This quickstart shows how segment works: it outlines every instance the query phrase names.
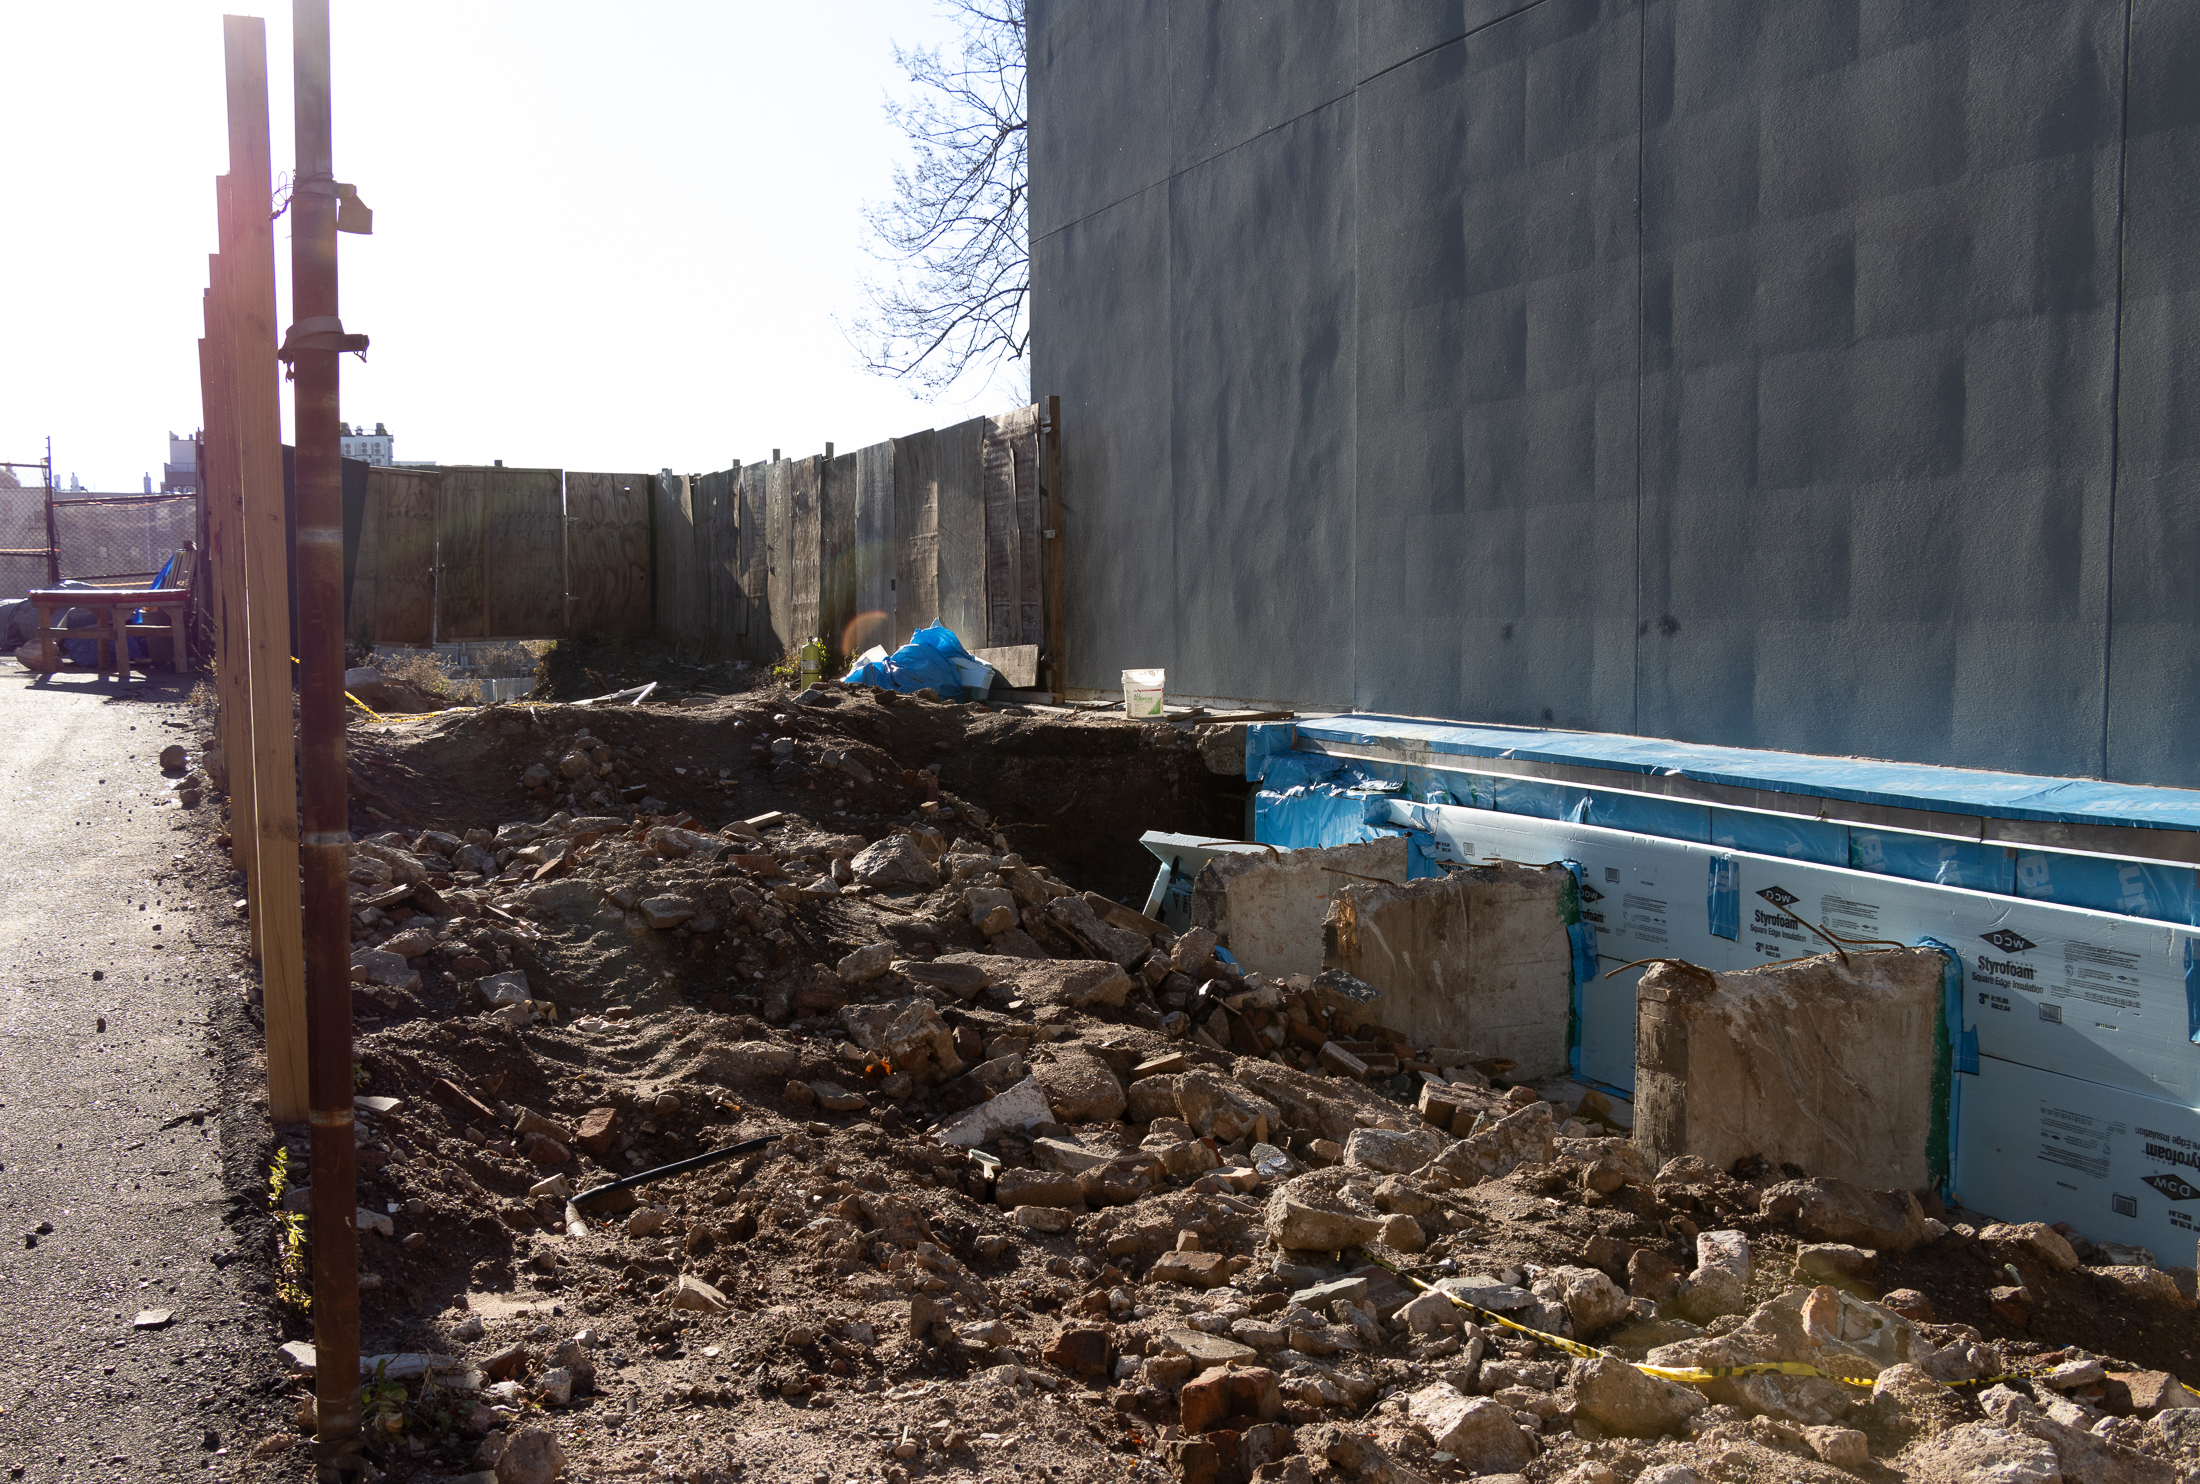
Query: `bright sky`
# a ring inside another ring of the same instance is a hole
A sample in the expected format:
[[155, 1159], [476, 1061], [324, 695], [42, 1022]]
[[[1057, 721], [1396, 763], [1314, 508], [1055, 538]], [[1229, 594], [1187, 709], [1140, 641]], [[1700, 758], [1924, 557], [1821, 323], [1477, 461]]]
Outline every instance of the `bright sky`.
[[[863, 203], [884, 198], [903, 143], [883, 120], [882, 98], [906, 90], [888, 46], [950, 42], [953, 30], [927, 0], [720, 0], [716, 3], [490, 5], [474, 0], [333, 0], [335, 169], [375, 211], [373, 236], [340, 235], [342, 319], [373, 338], [367, 361], [342, 359], [344, 420], [389, 425], [398, 458], [613, 471], [704, 471], [834, 443], [843, 451], [1029, 400], [1022, 363], [928, 403], [920, 389], [863, 373], [844, 327], [862, 311], [859, 281], [884, 269], [864, 252]], [[178, 0], [37, 5], [0, 0], [8, 143], [0, 147], [0, 204], [12, 226], [0, 245], [0, 459], [37, 459], [50, 433], [59, 481], [133, 493], [160, 470], [167, 434], [200, 426], [197, 348], [208, 254], [216, 248], [213, 178], [228, 166], [219, 3]], [[266, 7], [274, 159], [278, 173], [293, 159], [288, 4]], [[277, 223], [278, 311], [288, 322], [288, 219]]]

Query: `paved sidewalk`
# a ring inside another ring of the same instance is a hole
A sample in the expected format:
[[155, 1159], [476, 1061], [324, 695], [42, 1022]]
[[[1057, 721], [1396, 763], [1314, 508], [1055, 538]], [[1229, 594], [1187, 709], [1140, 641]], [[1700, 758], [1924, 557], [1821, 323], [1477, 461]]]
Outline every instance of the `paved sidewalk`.
[[[0, 1479], [48, 1480], [267, 1477], [298, 1472], [297, 1454], [272, 1468], [247, 1461], [251, 1444], [279, 1426], [282, 1393], [267, 1310], [264, 1222], [253, 1210], [251, 1186], [267, 1133], [244, 994], [248, 974], [227, 854], [213, 848], [209, 819], [178, 810], [156, 757], [178, 740], [196, 754], [198, 726], [184, 700], [195, 678], [163, 675], [121, 686], [67, 673], [37, 687], [12, 662], [0, 678], [0, 1123]], [[145, 1310], [172, 1311], [163, 1328], [133, 1326]]]

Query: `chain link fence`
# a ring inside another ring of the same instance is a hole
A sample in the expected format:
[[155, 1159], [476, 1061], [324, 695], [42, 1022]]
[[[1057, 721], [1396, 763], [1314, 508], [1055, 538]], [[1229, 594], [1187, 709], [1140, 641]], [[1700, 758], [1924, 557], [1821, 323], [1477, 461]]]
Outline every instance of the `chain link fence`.
[[49, 580], [43, 486], [21, 487], [0, 484], [0, 602], [20, 598], [29, 588], [43, 586]]
[[146, 496], [93, 495], [56, 498], [54, 506], [55, 536], [62, 577], [99, 582], [152, 575], [185, 544], [197, 539], [198, 497], [194, 493]]

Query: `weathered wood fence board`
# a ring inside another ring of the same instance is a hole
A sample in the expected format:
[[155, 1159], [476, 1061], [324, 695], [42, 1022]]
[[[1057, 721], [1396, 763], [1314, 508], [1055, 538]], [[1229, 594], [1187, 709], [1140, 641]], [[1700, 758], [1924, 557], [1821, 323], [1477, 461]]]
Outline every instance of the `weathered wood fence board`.
[[873, 645], [888, 643], [893, 631], [896, 600], [894, 555], [895, 537], [894, 444], [888, 443], [865, 447], [852, 456], [855, 462], [855, 532], [852, 547], [856, 616], [843, 647], [851, 656]]
[[859, 554], [857, 536], [858, 459], [853, 452], [820, 462], [820, 603], [819, 636], [834, 653], [848, 653], [857, 606]]
[[742, 631], [743, 594], [739, 556], [739, 469], [694, 476], [691, 481], [697, 562], [700, 579], [700, 631], [678, 636], [727, 644]]
[[980, 636], [988, 633], [986, 552], [982, 489], [982, 444], [985, 421], [981, 416], [936, 432], [936, 466], [938, 509], [939, 586], [936, 619], [961, 636]]
[[1037, 408], [1024, 407], [998, 418], [985, 420], [983, 463], [987, 612], [985, 642], [994, 647], [1040, 642], [1041, 588], [1039, 566], [1039, 533]]
[[370, 471], [358, 569], [347, 631], [355, 636], [365, 627], [375, 643], [424, 645], [431, 642], [434, 625], [434, 564], [436, 489], [440, 475], [376, 467]]
[[1046, 646], [1043, 593], [1044, 449], [1036, 406], [879, 443], [836, 458], [774, 459], [709, 473], [649, 475], [471, 467], [421, 471], [375, 468], [369, 475], [347, 628], [388, 644], [485, 638], [662, 637], [754, 663], [780, 661], [813, 636], [844, 657], [874, 644], [897, 648], [919, 627], [944, 623], [972, 650], [1013, 646], [1037, 652]]
[[436, 641], [487, 638], [482, 533], [483, 478], [480, 469], [442, 470], [437, 493], [435, 523]]
[[792, 565], [794, 546], [794, 463], [776, 459], [767, 466], [765, 505], [766, 575], [769, 627], [764, 646], [765, 657], [790, 652], [800, 641], [794, 637], [793, 603], [796, 586]]
[[930, 430], [892, 441], [893, 518], [896, 537], [892, 552], [894, 600], [890, 635], [881, 641], [891, 650], [906, 642], [915, 630], [938, 619], [940, 563], [937, 476], [935, 458], [936, 434]]
[[821, 494], [823, 458], [814, 455], [793, 462], [790, 484], [788, 555], [788, 628], [783, 638], [789, 653], [821, 634], [822, 559]]
[[652, 481], [652, 512], [654, 536], [654, 633], [665, 638], [698, 637], [703, 627], [701, 597], [702, 572], [699, 564], [691, 480], [665, 469]]
[[565, 586], [566, 564], [562, 472], [554, 469], [491, 468], [472, 472], [479, 480], [479, 569], [482, 574], [483, 613], [480, 638], [561, 637], [565, 632]]
[[772, 637], [766, 562], [766, 493], [770, 466], [760, 462], [741, 467], [739, 486], [739, 567], [744, 600], [739, 618], [740, 655], [753, 661], [769, 657]]
[[593, 634], [615, 639], [642, 638], [650, 634], [652, 618], [651, 478], [645, 474], [567, 473], [566, 494], [571, 619], [566, 631], [578, 637]]

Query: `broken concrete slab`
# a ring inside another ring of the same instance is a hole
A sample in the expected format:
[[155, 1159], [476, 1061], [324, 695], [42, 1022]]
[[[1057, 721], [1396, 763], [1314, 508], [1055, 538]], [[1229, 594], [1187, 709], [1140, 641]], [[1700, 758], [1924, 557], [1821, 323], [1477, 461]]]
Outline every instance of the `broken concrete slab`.
[[934, 970], [967, 966], [985, 974], [995, 993], [1027, 1000], [1036, 1005], [1054, 1005], [1074, 1009], [1121, 1007], [1133, 991], [1133, 982], [1120, 965], [1108, 960], [1025, 958], [999, 954], [956, 953], [942, 955], [931, 963]]
[[1336, 892], [1325, 918], [1323, 967], [1347, 973], [1381, 990], [1381, 1023], [1418, 1045], [1471, 1046], [1483, 1057], [1503, 1057], [1516, 1063], [1512, 1075], [1522, 1081], [1562, 1075], [1568, 1070], [1567, 1040], [1573, 988], [1573, 953], [1565, 916], [1574, 891], [1572, 876], [1562, 865], [1535, 867], [1501, 863], [1393, 886], [1348, 880]]
[[1220, 855], [1208, 862], [1195, 880], [1191, 913], [1193, 925], [1216, 933], [1244, 969], [1274, 976], [1319, 973], [1323, 967], [1323, 921], [1332, 897], [1343, 887], [1365, 877], [1404, 884], [1408, 870], [1408, 846], [1402, 837], [1390, 837], [1370, 842], [1269, 853]]
[[1932, 1128], [1935, 1030], [1942, 1014], [1944, 958], [1936, 949], [1853, 951], [1845, 962], [1829, 955], [1725, 974], [1667, 961], [1652, 964], [1637, 987], [1635, 1138], [1656, 1164], [1687, 1154], [1723, 1170], [1747, 1155], [1878, 1188], [1923, 1188], [1932, 1182], [1928, 1145]]

